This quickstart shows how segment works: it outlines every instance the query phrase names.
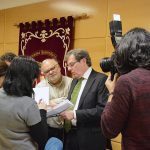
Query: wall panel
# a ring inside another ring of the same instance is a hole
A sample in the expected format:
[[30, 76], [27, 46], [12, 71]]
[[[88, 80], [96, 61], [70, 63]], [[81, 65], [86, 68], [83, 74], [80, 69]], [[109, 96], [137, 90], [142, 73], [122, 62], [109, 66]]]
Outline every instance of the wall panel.
[[105, 38], [95, 38], [93, 39], [79, 39], [75, 40], [75, 44], [74, 47], [77, 48], [83, 48], [87, 50], [90, 54], [92, 60], [93, 68], [97, 70], [98, 71], [100, 71], [99, 63], [101, 58], [104, 57], [106, 47], [105, 49]]
[[5, 14], [3, 10], [1, 10], [0, 13], [0, 43], [4, 43], [4, 32], [5, 30], [4, 31], [5, 24], [4, 20], [5, 22]]

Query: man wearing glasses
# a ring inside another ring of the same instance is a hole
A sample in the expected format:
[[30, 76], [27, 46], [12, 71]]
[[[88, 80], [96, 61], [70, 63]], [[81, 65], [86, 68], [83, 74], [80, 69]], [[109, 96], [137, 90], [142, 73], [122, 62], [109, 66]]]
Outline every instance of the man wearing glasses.
[[[42, 73], [45, 77], [45, 79], [41, 81], [41, 82], [36, 85], [36, 87], [49, 87], [49, 91], [50, 103], [51, 107], [53, 105], [55, 105], [60, 102], [63, 98], [67, 98], [69, 89], [70, 89], [70, 84], [71, 86], [72, 79], [66, 76], [63, 76], [61, 73], [61, 69], [59, 64], [56, 58], [55, 57], [53, 58], [46, 59], [42, 62], [41, 67], [41, 71]], [[49, 126], [49, 137], [56, 137], [62, 140], [63, 138], [63, 122], [61, 118], [59, 117], [49, 117], [47, 120], [47, 122]]]
[[[76, 49], [68, 52], [65, 58], [66, 60], [67, 66], [69, 71], [71, 72], [73, 79], [70, 90], [68, 95], [68, 99], [72, 101], [72, 99], [74, 99], [75, 92], [74, 92], [77, 86], [77, 85], [81, 80], [81, 85], [75, 102], [73, 110], [68, 110], [61, 113], [61, 115], [65, 120], [66, 122], [70, 121], [71, 122], [71, 126], [66, 133], [65, 142], [65, 150], [105, 150], [106, 148], [106, 139], [103, 135], [101, 131], [100, 122], [101, 118], [101, 114], [105, 106], [107, 99], [108, 95], [107, 97], [108, 92], [106, 87], [105, 86], [105, 82], [107, 78], [107, 76], [101, 73], [99, 73], [93, 70], [91, 66], [91, 59], [87, 51], [80, 49]], [[77, 94], [77, 89], [76, 92]]]

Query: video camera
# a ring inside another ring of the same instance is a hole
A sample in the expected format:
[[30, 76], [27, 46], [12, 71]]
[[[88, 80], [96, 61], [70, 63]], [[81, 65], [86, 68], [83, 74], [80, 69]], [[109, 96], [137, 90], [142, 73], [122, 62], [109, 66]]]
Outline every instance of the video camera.
[[[120, 15], [114, 15], [114, 20], [109, 22], [110, 33], [111, 37], [111, 41], [114, 48], [115, 50], [118, 43], [119, 43], [122, 37], [122, 24], [120, 20]], [[113, 80], [115, 72], [116, 74], [117, 72], [117, 70], [114, 64], [114, 58], [115, 56], [114, 51], [111, 56], [112, 57], [106, 57], [101, 59], [100, 64], [100, 66], [103, 72], [111, 72], [111, 80]]]

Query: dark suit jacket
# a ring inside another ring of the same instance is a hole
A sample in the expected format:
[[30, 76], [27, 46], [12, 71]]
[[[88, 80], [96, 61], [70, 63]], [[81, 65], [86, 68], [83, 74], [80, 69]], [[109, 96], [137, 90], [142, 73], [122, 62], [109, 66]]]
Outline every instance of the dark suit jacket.
[[[102, 134], [100, 125], [101, 115], [107, 101], [108, 96], [107, 98], [108, 91], [106, 87], [105, 88], [105, 83], [107, 76], [103, 74], [97, 72], [93, 70], [92, 71], [89, 77], [85, 86], [82, 94], [80, 99], [78, 109], [76, 110], [77, 124], [77, 134], [80, 150], [105, 150], [106, 148], [106, 139]], [[71, 99], [71, 95], [74, 88], [77, 82], [77, 81], [75, 78], [72, 82], [72, 84], [68, 95], [68, 99]]]

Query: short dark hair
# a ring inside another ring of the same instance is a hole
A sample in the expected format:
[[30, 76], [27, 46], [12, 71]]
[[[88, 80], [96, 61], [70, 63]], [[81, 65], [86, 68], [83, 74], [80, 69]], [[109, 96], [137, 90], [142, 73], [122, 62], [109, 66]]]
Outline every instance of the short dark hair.
[[38, 78], [40, 72], [39, 67], [37, 63], [34, 59], [30, 57], [20, 56], [21, 57], [16, 57], [12, 62], [7, 71], [3, 85], [3, 87], [5, 91], [8, 95], [21, 96], [27, 96], [31, 97], [33, 93], [33, 91], [32, 87], [34, 79]]
[[0, 60], [0, 77], [3, 76], [5, 76], [6, 72], [7, 72], [8, 66], [5, 62], [5, 61]]
[[86, 63], [90, 68], [91, 64], [92, 66], [91, 59], [88, 52], [86, 50], [80, 49], [75, 49], [71, 50], [67, 53], [65, 57], [65, 61], [67, 61], [67, 60], [70, 55], [74, 55], [76, 60], [79, 62], [81, 59], [85, 58], [86, 59]]
[[150, 69], [150, 33], [144, 29], [142, 28], [133, 28], [123, 36], [119, 44], [116, 48], [114, 61], [115, 63], [116, 68], [117, 68], [119, 73], [122, 74], [123, 74], [127, 73], [136, 68], [140, 68], [139, 67], [148, 69], [149, 71]]
[[5, 53], [5, 54], [1, 56], [1, 60], [6, 61], [12, 62], [12, 61], [16, 56], [17, 55], [11, 52], [9, 52]]

